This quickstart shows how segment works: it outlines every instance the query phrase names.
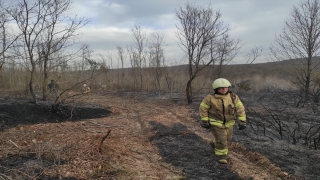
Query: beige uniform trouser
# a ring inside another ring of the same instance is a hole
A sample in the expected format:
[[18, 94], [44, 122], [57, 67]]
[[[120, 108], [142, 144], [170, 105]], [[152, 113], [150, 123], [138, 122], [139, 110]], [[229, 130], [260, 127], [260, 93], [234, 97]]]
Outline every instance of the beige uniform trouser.
[[226, 158], [228, 155], [228, 147], [230, 142], [232, 138], [233, 130], [233, 126], [227, 127], [229, 128], [225, 127], [211, 126], [211, 131], [214, 137], [213, 138], [213, 142], [215, 146], [214, 153], [215, 151], [215, 155], [221, 158]]

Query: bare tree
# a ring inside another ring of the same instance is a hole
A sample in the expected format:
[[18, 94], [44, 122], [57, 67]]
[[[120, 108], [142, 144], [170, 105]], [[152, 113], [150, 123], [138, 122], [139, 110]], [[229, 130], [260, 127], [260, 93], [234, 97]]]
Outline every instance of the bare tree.
[[79, 71], [81, 74], [79, 75], [83, 76], [83, 72], [88, 69], [90, 64], [88, 63], [87, 59], [90, 59], [93, 52], [93, 50], [91, 50], [90, 45], [86, 44], [82, 44], [81, 51], [81, 60], [79, 66], [80, 67]]
[[135, 68], [134, 73], [138, 73], [138, 75], [133, 75], [136, 77], [138, 76], [140, 81], [140, 90], [142, 90], [143, 86], [143, 79], [142, 68], [145, 67], [146, 67], [146, 53], [145, 49], [147, 45], [147, 41], [146, 32], [138, 25], [134, 25], [134, 26], [131, 30], [132, 35], [133, 37], [134, 45], [129, 49], [131, 62], [133, 68]]
[[113, 64], [113, 54], [109, 52], [107, 54], [107, 58], [110, 63], [110, 68], [113, 69], [114, 69]]
[[[84, 26], [88, 21], [83, 18], [78, 19], [78, 18], [67, 17], [66, 13], [70, 6], [71, 0], [37, 0], [33, 1], [23, 0], [19, 0], [18, 3], [4, 8], [9, 15], [14, 19], [19, 30], [22, 35], [22, 39], [21, 44], [25, 49], [24, 57], [30, 65], [30, 74], [29, 89], [33, 99], [34, 103], [36, 103], [36, 98], [33, 86], [38, 63], [43, 60], [43, 64], [44, 84], [46, 81], [48, 70], [48, 62], [52, 60], [59, 62], [58, 60], [53, 58], [53, 54], [54, 54], [74, 44], [74, 37], [77, 35], [75, 31]], [[37, 53], [40, 56], [36, 56]]]
[[127, 49], [127, 53], [128, 51], [129, 58], [131, 65], [131, 75], [133, 79], [133, 88], [136, 89], [137, 89], [138, 81], [138, 73], [139, 67], [137, 63], [138, 56], [136, 52], [134, 51], [133, 47], [129, 47], [128, 45]]
[[118, 53], [118, 57], [121, 63], [121, 67], [123, 70], [124, 66], [125, 54], [125, 50], [120, 46], [117, 46]]
[[86, 76], [79, 81], [77, 82], [73, 82], [68, 88], [64, 89], [58, 94], [54, 100], [54, 102], [51, 107], [52, 112], [57, 112], [59, 108], [59, 106], [62, 102], [73, 101], [78, 97], [82, 97], [82, 96], [86, 95], [86, 94], [82, 92], [73, 94], [69, 96], [63, 97], [64, 94], [71, 91], [74, 91], [74, 89], [78, 89], [85, 83], [86, 83], [91, 80], [94, 79], [104, 73], [108, 74], [108, 68], [103, 65], [104, 64], [99, 63], [94, 60], [87, 58], [85, 58], [85, 60], [88, 65], [88, 67], [87, 72], [88, 76]]
[[160, 97], [161, 82], [160, 84], [161, 79], [164, 69], [163, 69], [165, 65], [164, 48], [164, 36], [157, 33], [152, 33], [154, 34], [151, 34], [149, 45], [150, 61], [151, 74], [154, 76], [158, 92], [158, 93]]
[[124, 73], [124, 62], [126, 57], [125, 50], [125, 49], [119, 46], [117, 46], [118, 53], [116, 54], [118, 54], [118, 58], [121, 63], [121, 73], [120, 71], [121, 76], [120, 81], [119, 83], [121, 84], [123, 83]]
[[319, 0], [307, 0], [296, 6], [294, 6], [292, 13], [286, 22], [282, 32], [275, 38], [275, 44], [270, 47], [272, 55], [276, 60], [291, 60], [292, 66], [288, 67], [289, 70], [296, 80], [296, 83], [302, 92], [302, 98], [303, 102], [307, 102], [310, 98], [309, 95], [317, 95], [320, 91], [318, 91], [320, 83], [317, 79], [318, 74], [317, 70], [320, 62], [319, 56], [320, 52], [320, 7]]
[[[13, 35], [15, 34], [11, 33], [11, 29], [9, 25], [8, 25], [10, 21], [8, 14], [4, 10], [0, 10], [0, 42], [2, 46], [2, 48], [0, 51], [0, 70], [1, 70], [7, 59], [6, 57], [11, 55], [6, 55], [10, 53], [7, 53], [8, 49], [12, 48], [16, 41], [20, 36], [19, 34], [17, 35]], [[1, 0], [0, 2], [0, 7], [4, 6], [3, 5], [3, 3]]]
[[239, 42], [241, 41], [238, 39], [231, 39], [228, 34], [223, 34], [221, 39], [219, 39], [215, 42], [216, 41], [211, 41], [210, 47], [209, 52], [210, 50], [210, 58], [212, 61], [213, 66], [212, 77], [213, 77], [217, 78], [221, 76], [223, 69], [223, 65], [229, 64], [238, 53], [240, 49]]
[[228, 33], [231, 28], [222, 21], [222, 15], [219, 10], [213, 11], [209, 4], [207, 7], [202, 7], [188, 3], [186, 3], [184, 7], [180, 7], [180, 9], [176, 11], [176, 16], [180, 23], [177, 27], [177, 36], [180, 42], [181, 47], [187, 55], [188, 59], [188, 69], [189, 79], [186, 86], [186, 94], [188, 103], [192, 103], [193, 94], [192, 91], [192, 82], [197, 76], [200, 71], [211, 64], [220, 59], [220, 64], [225, 62], [223, 61], [227, 59], [225, 56], [227, 53], [231, 54], [230, 58], [232, 58], [231, 52], [234, 50], [238, 50], [238, 41], [234, 41], [229, 39]]
[[262, 54], [263, 48], [262, 46], [258, 47], [257, 46], [251, 49], [246, 53], [246, 57], [247, 61], [246, 64], [251, 64]]

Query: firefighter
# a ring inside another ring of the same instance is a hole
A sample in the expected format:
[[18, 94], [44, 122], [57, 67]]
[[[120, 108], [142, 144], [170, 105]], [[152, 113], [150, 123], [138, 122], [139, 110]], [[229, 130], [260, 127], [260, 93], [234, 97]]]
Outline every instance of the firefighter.
[[246, 128], [246, 116], [245, 109], [242, 103], [237, 95], [228, 90], [231, 84], [227, 79], [219, 78], [214, 81], [212, 85], [214, 90], [214, 94], [210, 94], [205, 97], [201, 103], [199, 109], [199, 114], [201, 118], [202, 123], [201, 124], [203, 127], [210, 128], [213, 135], [213, 140], [209, 143], [213, 146], [215, 155], [217, 156], [220, 163], [227, 164], [228, 162], [228, 145], [232, 137], [233, 131], [233, 125], [237, 122], [234, 120], [238, 119], [238, 129], [242, 130]]
[[87, 96], [85, 97], [89, 97], [90, 88], [91, 87], [87, 86], [87, 84], [83, 84], [83, 93]]
[[52, 98], [56, 98], [58, 93], [59, 87], [59, 85], [53, 80], [51, 80], [51, 81], [47, 86], [50, 92], [51, 99]]

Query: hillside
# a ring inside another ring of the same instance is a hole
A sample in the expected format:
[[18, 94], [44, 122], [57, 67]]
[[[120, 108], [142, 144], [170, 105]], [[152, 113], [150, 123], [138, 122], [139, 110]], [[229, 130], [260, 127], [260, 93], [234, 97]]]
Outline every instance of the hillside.
[[[292, 81], [296, 79], [292, 76], [296, 73], [292, 70], [293, 62], [297, 64], [302, 63], [297, 60], [285, 60], [285, 61], [251, 64], [237, 64], [223, 65], [222, 70], [219, 77], [223, 77], [228, 79], [235, 85], [245, 82], [250, 82], [252, 90], [256, 92], [268, 89], [272, 86], [278, 86], [281, 88], [293, 88]], [[158, 69], [152, 68], [143, 68], [142, 72], [144, 80], [145, 89], [150, 89], [156, 91], [155, 79], [159, 76], [160, 78], [160, 83], [161, 91], [171, 92], [172, 91], [180, 93], [185, 91], [185, 85], [189, 79], [188, 70], [188, 65], [177, 65], [179, 66], [163, 67]], [[196, 94], [207, 93], [211, 90], [211, 85], [213, 81], [217, 76], [218, 72], [217, 66], [208, 66], [201, 70], [197, 75], [192, 84]], [[108, 80], [109, 84], [112, 83], [119, 87], [119, 76], [123, 73], [124, 81], [126, 85], [138, 81], [133, 79], [138, 77], [139, 75], [133, 76], [133, 70], [130, 68], [126, 68], [122, 69], [110, 69], [108, 73]], [[127, 86], [120, 85], [120, 89], [125, 89]], [[153, 73], [159, 71], [158, 75]], [[169, 85], [173, 90], [169, 89]]]

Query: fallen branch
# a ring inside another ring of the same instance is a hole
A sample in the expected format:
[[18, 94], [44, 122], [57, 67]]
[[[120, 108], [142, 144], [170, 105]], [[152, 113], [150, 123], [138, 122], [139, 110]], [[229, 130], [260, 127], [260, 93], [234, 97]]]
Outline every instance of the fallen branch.
[[99, 147], [99, 153], [101, 153], [102, 149], [101, 148], [104, 141], [110, 133], [111, 131], [111, 129], [108, 129], [107, 134], [101, 139]]
[[[27, 179], [34, 179], [34, 178], [24, 172], [17, 169], [11, 169], [4, 166], [0, 166], [0, 168], [2, 168], [6, 170], [6, 172], [12, 171], [18, 173], [22, 174], [22, 175], [27, 177]], [[0, 174], [2, 177], [5, 177], [9, 179], [10, 180], [12, 180], [11, 177], [7, 176], [3, 174]]]
[[9, 180], [13, 180], [12, 179], [4, 174], [0, 174], [0, 178], [4, 180], [5, 180], [5, 178]]
[[13, 141], [9, 140], [10, 144], [11, 143], [18, 148], [20, 147], [15, 143]]
[[70, 118], [69, 116], [68, 120], [71, 120], [73, 116], [73, 111], [75, 107], [76, 106], [72, 106], [72, 108], [70, 112]]

